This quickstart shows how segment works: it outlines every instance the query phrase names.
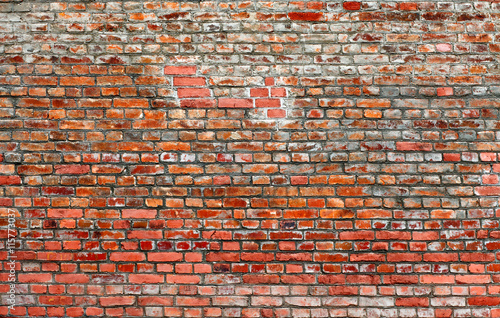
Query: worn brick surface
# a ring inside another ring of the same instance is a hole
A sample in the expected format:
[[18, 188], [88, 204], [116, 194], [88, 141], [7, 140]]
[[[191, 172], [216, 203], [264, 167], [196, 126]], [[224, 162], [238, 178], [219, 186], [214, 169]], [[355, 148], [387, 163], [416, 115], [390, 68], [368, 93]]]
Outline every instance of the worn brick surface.
[[[500, 3], [493, 1], [309, 1], [70, 1], [0, 0], [0, 209], [2, 232], [1, 317], [500, 317], [500, 182], [500, 66]], [[8, 211], [15, 211], [18, 234], [15, 309], [7, 308], [8, 270], [5, 243]]]

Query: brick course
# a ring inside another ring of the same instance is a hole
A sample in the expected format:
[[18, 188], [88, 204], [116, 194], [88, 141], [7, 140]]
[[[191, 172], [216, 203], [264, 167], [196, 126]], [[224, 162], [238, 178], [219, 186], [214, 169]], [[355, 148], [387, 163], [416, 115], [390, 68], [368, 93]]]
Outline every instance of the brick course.
[[500, 142], [499, 101], [500, 3], [495, 1], [399, 2], [177, 1], [68, 1], [0, 0], [0, 210], [3, 239], [7, 238], [8, 211], [15, 211], [17, 232], [16, 308], [8, 309], [9, 271], [5, 240], [1, 244], [1, 316], [18, 317], [500, 317]]

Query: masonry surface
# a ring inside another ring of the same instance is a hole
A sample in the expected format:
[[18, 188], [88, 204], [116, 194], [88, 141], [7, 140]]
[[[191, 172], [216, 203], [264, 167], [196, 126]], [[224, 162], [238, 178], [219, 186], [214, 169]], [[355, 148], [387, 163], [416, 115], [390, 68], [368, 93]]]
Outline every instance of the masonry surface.
[[[166, 2], [150, 1], [0, 1], [0, 258], [1, 317], [500, 317], [500, 120], [500, 4], [492, 1], [374, 1], [364, 2], [342, 1], [236, 1]], [[9, 308], [10, 273], [7, 229], [10, 213], [15, 213], [16, 236], [15, 307]]]

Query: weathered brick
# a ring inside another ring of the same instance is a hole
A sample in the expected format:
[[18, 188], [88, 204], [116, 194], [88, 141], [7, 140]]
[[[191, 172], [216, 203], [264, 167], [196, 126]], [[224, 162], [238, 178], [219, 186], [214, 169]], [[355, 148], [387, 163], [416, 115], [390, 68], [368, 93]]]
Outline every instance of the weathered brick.
[[346, 10], [359, 10], [361, 7], [361, 2], [351, 1], [347, 1], [343, 3], [343, 8]]
[[164, 70], [164, 73], [168, 75], [192, 75], [196, 74], [196, 66], [166, 66]]
[[[0, 11], [0, 206], [6, 238], [15, 224], [17, 306], [0, 308], [0, 316], [101, 317], [327, 317], [431, 316], [436, 317], [499, 317], [500, 276], [499, 186], [500, 152], [498, 115], [500, 84], [498, 59], [497, 2], [383, 2], [379, 1], [214, 3], [194, 1], [188, 2], [3, 1]], [[7, 297], [10, 286], [9, 249], [4, 247], [1, 275]]]
[[306, 21], [318, 21], [322, 19], [323, 15], [323, 13], [319, 12], [290, 12], [288, 15], [291, 20]]
[[223, 108], [252, 108], [253, 106], [253, 101], [250, 99], [246, 99], [226, 98], [220, 98], [218, 101], [218, 107]]

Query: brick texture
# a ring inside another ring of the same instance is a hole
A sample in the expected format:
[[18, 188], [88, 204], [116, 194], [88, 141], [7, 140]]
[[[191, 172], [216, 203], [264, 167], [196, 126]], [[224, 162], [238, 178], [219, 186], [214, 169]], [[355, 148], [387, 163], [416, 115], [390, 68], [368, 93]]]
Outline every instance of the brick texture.
[[[500, 114], [500, 4], [496, 1], [328, 1], [197, 1], [0, 1], [0, 209], [2, 232], [0, 317], [500, 317]], [[6, 294], [9, 289], [6, 243], [9, 211], [15, 211], [17, 232], [16, 307], [8, 309]]]

